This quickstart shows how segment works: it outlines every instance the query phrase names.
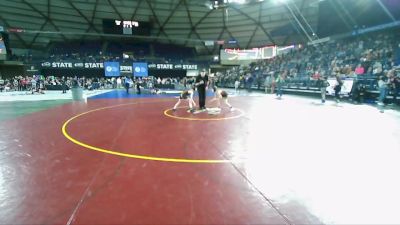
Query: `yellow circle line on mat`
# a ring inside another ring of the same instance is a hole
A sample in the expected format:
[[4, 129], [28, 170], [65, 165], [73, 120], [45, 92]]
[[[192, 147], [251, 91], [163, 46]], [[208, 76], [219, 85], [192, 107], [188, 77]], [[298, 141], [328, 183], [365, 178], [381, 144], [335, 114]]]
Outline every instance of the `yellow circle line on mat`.
[[173, 158], [157, 157], [142, 155], [131, 154], [118, 152], [113, 150], [106, 149], [94, 146], [81, 142], [70, 135], [67, 131], [67, 126], [74, 120], [80, 117], [88, 114], [94, 112], [102, 110], [123, 106], [130, 105], [138, 103], [130, 103], [128, 104], [121, 104], [112, 106], [104, 107], [88, 111], [77, 115], [72, 117], [65, 122], [62, 127], [62, 132], [65, 137], [72, 142], [78, 145], [88, 149], [108, 154], [131, 158], [156, 161], [170, 162], [181, 163], [206, 163], [210, 164], [214, 163], [228, 163], [232, 160], [223, 160], [201, 159], [195, 159]]
[[168, 109], [164, 111], [164, 115], [168, 117], [170, 117], [176, 119], [184, 120], [199, 121], [217, 121], [226, 120], [235, 119], [240, 117], [244, 115], [244, 112], [240, 109], [236, 108], [234, 109], [240, 111], [240, 114], [235, 116], [219, 118], [199, 118], [181, 117], [172, 115], [167, 113], [173, 109]]

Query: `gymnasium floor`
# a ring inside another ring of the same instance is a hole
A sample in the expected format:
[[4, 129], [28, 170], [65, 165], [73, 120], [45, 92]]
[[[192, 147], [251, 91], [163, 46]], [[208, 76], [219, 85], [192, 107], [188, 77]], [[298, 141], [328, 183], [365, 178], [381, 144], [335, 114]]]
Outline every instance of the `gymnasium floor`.
[[381, 114], [374, 106], [342, 103], [338, 105], [330, 101], [322, 106], [317, 99], [285, 95], [282, 101], [271, 95], [253, 94], [243, 94], [231, 97], [230, 101], [237, 110], [231, 111], [224, 109], [219, 116], [202, 113], [193, 115], [186, 112], [186, 105], [175, 113], [169, 110], [177, 100], [172, 96], [146, 96], [126, 95], [120, 90], [93, 96], [84, 102], [61, 101], [28, 103], [24, 102], [0, 102], [0, 224], [197, 224], [399, 224], [400, 181], [398, 172], [400, 168], [400, 111], [388, 110]]

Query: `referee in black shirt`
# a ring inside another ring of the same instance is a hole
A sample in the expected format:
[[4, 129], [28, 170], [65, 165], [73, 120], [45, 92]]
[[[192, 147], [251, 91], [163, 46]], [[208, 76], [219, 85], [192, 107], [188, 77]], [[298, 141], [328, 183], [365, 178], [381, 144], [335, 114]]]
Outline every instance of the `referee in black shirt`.
[[206, 99], [206, 88], [208, 85], [208, 76], [205, 69], [204, 68], [196, 78], [196, 86], [198, 91], [199, 97], [199, 106], [200, 110], [202, 110], [206, 109], [205, 105]]

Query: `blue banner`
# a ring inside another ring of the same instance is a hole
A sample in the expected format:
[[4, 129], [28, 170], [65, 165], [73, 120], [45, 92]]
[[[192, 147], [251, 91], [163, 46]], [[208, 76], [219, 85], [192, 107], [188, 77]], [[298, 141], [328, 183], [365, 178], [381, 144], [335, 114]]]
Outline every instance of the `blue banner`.
[[133, 63], [133, 73], [135, 77], [147, 77], [148, 75], [148, 64], [146, 63]]
[[120, 76], [120, 66], [119, 62], [104, 62], [105, 77], [106, 76]]

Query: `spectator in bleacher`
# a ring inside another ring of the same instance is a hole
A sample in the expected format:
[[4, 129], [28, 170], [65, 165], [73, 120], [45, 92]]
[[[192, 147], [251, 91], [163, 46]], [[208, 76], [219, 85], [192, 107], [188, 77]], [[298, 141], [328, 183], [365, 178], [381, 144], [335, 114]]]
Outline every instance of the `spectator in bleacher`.
[[381, 74], [383, 70], [382, 69], [382, 63], [380, 61], [376, 61], [373, 65], [373, 70], [372, 70], [374, 75], [379, 75]]
[[351, 95], [353, 102], [358, 103], [363, 103], [364, 101], [365, 93], [366, 89], [365, 85], [360, 82], [361, 81], [355, 80], [353, 84], [353, 89], [352, 87]]
[[364, 74], [364, 67], [360, 64], [359, 63], [355, 70], [355, 74], [360, 75]]
[[317, 80], [319, 80], [321, 76], [321, 74], [319, 70], [316, 70], [312, 76], [312, 79]]
[[352, 70], [351, 66], [350, 65], [346, 65], [343, 69], [345, 71], [342, 73], [348, 76], [351, 75], [353, 71]]

